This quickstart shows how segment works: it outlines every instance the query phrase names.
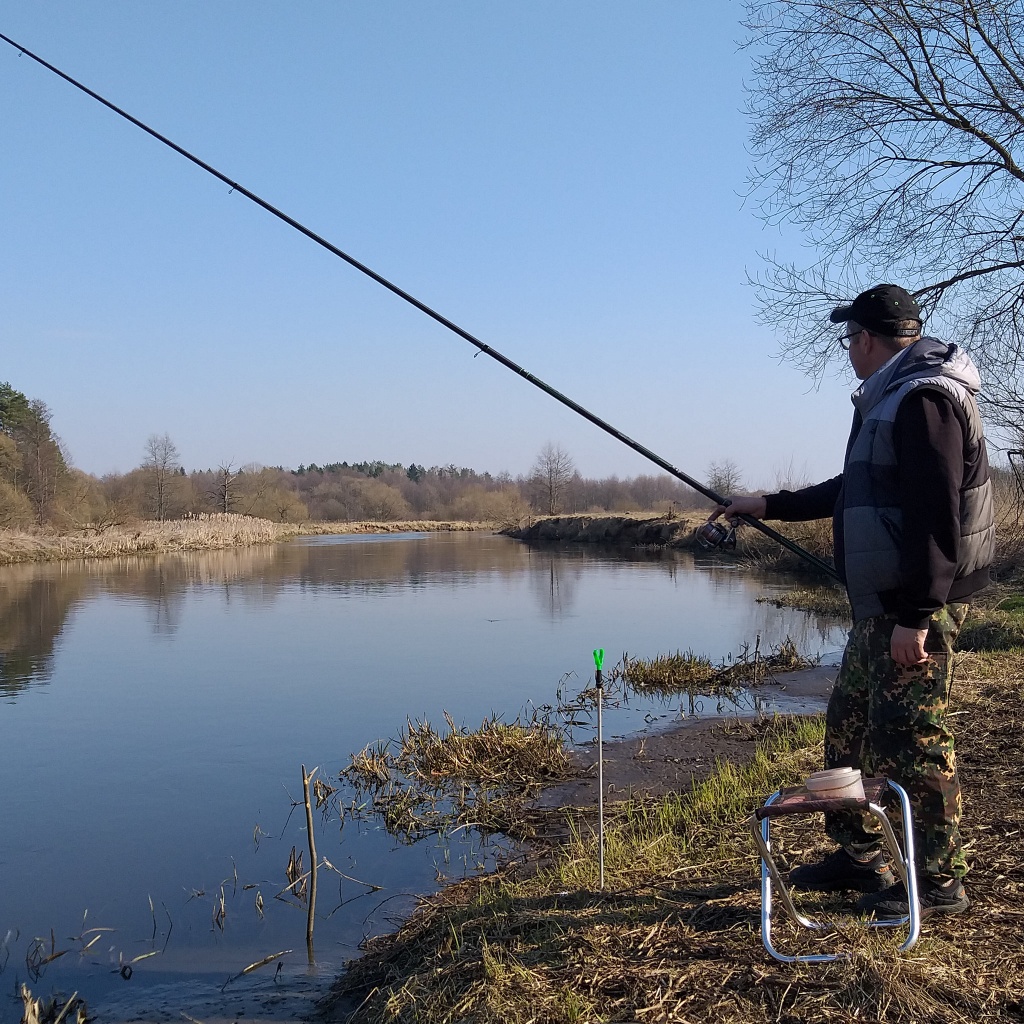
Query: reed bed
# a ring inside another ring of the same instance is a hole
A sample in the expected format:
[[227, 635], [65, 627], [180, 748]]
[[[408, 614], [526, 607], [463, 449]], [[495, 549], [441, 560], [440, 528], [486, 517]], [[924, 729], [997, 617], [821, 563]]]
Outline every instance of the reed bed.
[[458, 727], [446, 711], [447, 732], [438, 732], [426, 721], [408, 722], [400, 737], [396, 765], [408, 778], [431, 783], [439, 779], [504, 785], [529, 786], [567, 777], [572, 771], [572, 762], [565, 747], [563, 732], [538, 716], [525, 722], [506, 723], [494, 717], [485, 719], [479, 728], [472, 731]]
[[815, 614], [825, 618], [850, 619], [852, 614], [850, 605], [844, 589], [838, 586], [823, 586], [800, 588], [783, 593], [756, 598], [758, 603], [769, 604], [779, 608], [789, 607]]
[[[1024, 875], [1018, 832], [1024, 801], [1017, 774], [1020, 727], [1024, 718], [1024, 651], [963, 655], [958, 671], [960, 764], [967, 782], [965, 818], [973, 870], [968, 886], [977, 908], [969, 915], [927, 921], [922, 941], [905, 955], [896, 951], [900, 935], [863, 930], [851, 916], [834, 933], [816, 934], [777, 927], [777, 941], [791, 951], [848, 949], [849, 959], [822, 965], [787, 965], [769, 959], [760, 945], [757, 858], [744, 820], [771, 790], [797, 781], [821, 763], [821, 719], [775, 720], [732, 727], [756, 730], [755, 755], [747, 764], [725, 764], [690, 793], [657, 800], [633, 799], [608, 808], [605, 892], [598, 891], [597, 849], [590, 818], [574, 818], [569, 841], [549, 854], [549, 863], [531, 872], [514, 867], [452, 886], [425, 903], [397, 933], [369, 940], [364, 957], [350, 965], [323, 1008], [327, 1019], [357, 1024], [477, 1021], [558, 1023], [624, 1021], [819, 1024], [866, 1020], [895, 1024], [955, 1024], [1019, 1022], [1024, 1004], [1024, 956], [1020, 920]], [[819, 820], [796, 819], [777, 831], [784, 864], [806, 859], [826, 847]], [[825, 916], [850, 906], [825, 900]]]
[[148, 521], [129, 526], [115, 526], [101, 532], [83, 531], [59, 534], [0, 531], [0, 564], [91, 558], [107, 558], [127, 555], [202, 549], [212, 549], [272, 543], [294, 536], [299, 532], [297, 526], [230, 513], [204, 515], [194, 519], [158, 522]]

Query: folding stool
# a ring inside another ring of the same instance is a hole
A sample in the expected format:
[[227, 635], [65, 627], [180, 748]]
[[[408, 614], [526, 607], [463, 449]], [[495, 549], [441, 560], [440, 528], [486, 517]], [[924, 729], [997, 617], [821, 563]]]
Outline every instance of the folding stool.
[[[811, 919], [799, 913], [772, 855], [770, 841], [771, 818], [819, 812], [844, 810], [866, 812], [878, 821], [895, 866], [906, 887], [910, 914], [899, 919], [866, 922], [869, 927], [909, 927], [909, 933], [899, 949], [903, 951], [914, 945], [920, 935], [920, 910], [918, 902], [911, 806], [908, 795], [900, 785], [884, 778], [863, 778], [864, 798], [824, 797], [801, 786], [784, 788], [771, 795], [748, 821], [761, 857], [761, 925], [763, 946], [775, 958], [784, 962], [828, 962], [844, 957], [844, 953], [788, 956], [777, 951], [771, 942], [771, 919], [773, 907], [773, 883], [777, 887], [782, 905], [794, 922], [808, 929], [825, 930], [829, 924]], [[902, 850], [881, 802], [887, 787], [898, 796], [902, 814], [904, 845]]]

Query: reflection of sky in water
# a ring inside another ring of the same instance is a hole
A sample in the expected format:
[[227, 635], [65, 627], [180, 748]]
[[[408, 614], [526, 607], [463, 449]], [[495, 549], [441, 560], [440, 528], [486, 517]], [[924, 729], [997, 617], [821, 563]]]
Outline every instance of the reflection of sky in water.
[[[317, 537], [296, 544], [78, 565], [16, 567], [0, 571], [0, 741], [8, 780], [2, 791], [0, 943], [8, 929], [19, 929], [0, 986], [23, 968], [27, 936], [77, 935], [87, 909], [87, 927], [115, 927], [80, 961], [69, 955], [52, 965], [38, 986], [97, 990], [112, 983], [108, 960], [144, 953], [153, 930], [150, 895], [161, 934], [174, 922], [166, 953], [140, 962], [132, 986], [180, 972], [207, 974], [217, 981], [275, 950], [293, 948], [304, 957], [305, 912], [275, 901], [291, 846], [305, 847], [303, 814], [288, 813], [301, 792], [299, 764], [318, 765], [328, 781], [365, 743], [394, 735], [408, 716], [440, 721], [443, 709], [471, 727], [493, 711], [513, 718], [524, 705], [550, 703], [564, 674], [570, 691], [583, 688], [592, 677], [591, 649], [604, 646], [609, 658], [691, 649], [718, 659], [762, 635], [762, 649], [790, 634], [805, 651], [837, 650], [843, 638], [802, 614], [755, 603], [772, 585], [727, 568], [695, 568], [689, 556], [537, 551], [507, 539], [480, 535]], [[385, 888], [342, 907], [317, 925], [317, 955], [331, 968], [352, 955], [361, 937], [411, 907], [412, 893], [433, 888], [437, 869], [456, 875], [480, 860], [479, 841], [470, 838], [446, 851], [433, 841], [395, 851], [395, 842], [375, 825], [338, 824], [337, 816], [318, 824], [318, 850], [341, 870]], [[365, 890], [329, 874], [321, 879], [321, 914]], [[650, 707], [606, 716], [608, 734], [641, 727]], [[228, 912], [224, 934], [211, 927], [212, 901], [224, 882]], [[16, 1005], [0, 1001], [0, 1020], [19, 1019]], [[262, 921], [253, 906], [257, 890], [265, 899]], [[267, 833], [255, 849], [254, 829]]]

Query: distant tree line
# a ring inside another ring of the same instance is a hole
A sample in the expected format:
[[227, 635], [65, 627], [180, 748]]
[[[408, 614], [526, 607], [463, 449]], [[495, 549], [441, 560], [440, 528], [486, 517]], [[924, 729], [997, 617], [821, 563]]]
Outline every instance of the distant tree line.
[[[544, 445], [527, 475], [493, 474], [451, 464], [440, 466], [363, 461], [302, 464], [296, 469], [224, 462], [213, 468], [186, 470], [171, 436], [152, 434], [141, 447], [141, 464], [128, 472], [95, 477], [74, 468], [60, 440], [50, 429], [51, 413], [44, 402], [28, 398], [8, 383], [0, 383], [0, 528], [101, 529], [130, 521], [180, 519], [214, 512], [239, 513], [281, 522], [326, 521], [467, 520], [512, 526], [539, 514], [655, 511], [667, 514], [711, 504], [685, 485], [664, 473], [594, 479], [582, 477], [567, 450], [552, 442]], [[708, 485], [721, 494], [742, 493], [744, 486], [735, 462], [722, 458], [705, 467]], [[789, 468], [777, 472], [774, 487], [796, 487], [806, 483]], [[1007, 485], [1019, 482], [1020, 466], [1015, 474], [1006, 470]]]
[[211, 468], [185, 470], [175, 441], [166, 433], [151, 435], [140, 447], [140, 464], [128, 472], [95, 477], [74, 468], [59, 438], [50, 429], [51, 414], [44, 402], [28, 398], [8, 383], [0, 384], [0, 527], [15, 528], [102, 529], [110, 525], [145, 519], [168, 520], [215, 512], [233, 512], [284, 522], [321, 521], [469, 520], [513, 524], [534, 515], [594, 511], [671, 510], [694, 505], [695, 494], [687, 487], [665, 475], [588, 479], [580, 475], [567, 451], [555, 444], [545, 445], [528, 475], [493, 474], [458, 465], [429, 466], [375, 461], [338, 461], [325, 464], [305, 463], [294, 469], [225, 462]]

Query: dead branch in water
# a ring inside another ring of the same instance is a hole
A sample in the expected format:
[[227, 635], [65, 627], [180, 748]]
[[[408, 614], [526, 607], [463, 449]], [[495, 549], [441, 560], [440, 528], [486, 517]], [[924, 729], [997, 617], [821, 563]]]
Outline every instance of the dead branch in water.
[[307, 776], [305, 766], [301, 765], [302, 774], [303, 794], [307, 828], [307, 836], [311, 863], [306, 937], [308, 960], [311, 966], [314, 962], [313, 934], [314, 930], [317, 881], [317, 859], [310, 793], [310, 782], [317, 771], [317, 767]]

